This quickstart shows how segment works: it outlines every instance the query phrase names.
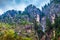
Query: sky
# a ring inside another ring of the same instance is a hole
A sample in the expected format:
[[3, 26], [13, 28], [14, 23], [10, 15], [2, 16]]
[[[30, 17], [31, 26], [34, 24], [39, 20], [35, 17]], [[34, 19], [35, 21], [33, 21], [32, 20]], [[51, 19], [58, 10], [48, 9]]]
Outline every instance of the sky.
[[18, 10], [24, 11], [24, 10], [28, 5], [32, 4], [36, 6], [37, 8], [42, 9], [42, 7], [46, 4], [50, 3], [50, 0], [0, 0], [0, 15], [1, 15], [8, 10], [13, 10], [11, 9]]

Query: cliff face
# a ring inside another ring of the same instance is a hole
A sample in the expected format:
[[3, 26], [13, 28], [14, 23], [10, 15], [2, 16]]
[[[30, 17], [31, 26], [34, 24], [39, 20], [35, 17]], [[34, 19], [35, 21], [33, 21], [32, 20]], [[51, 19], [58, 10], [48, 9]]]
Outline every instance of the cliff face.
[[56, 3], [53, 1], [52, 1], [47, 5], [45, 5], [42, 9], [42, 11], [39, 10], [39, 8], [37, 8], [33, 5], [32, 4], [26, 7], [24, 11], [23, 12], [15, 10], [9, 10], [5, 12], [5, 13], [0, 16], [0, 22], [10, 23], [14, 24], [12, 23], [20, 24], [21, 21], [24, 20], [31, 22], [34, 20], [32, 19], [36, 19], [37, 22], [38, 20], [39, 24], [40, 22], [43, 28], [43, 30], [45, 30], [46, 24], [46, 17], [48, 17], [52, 23], [54, 23], [55, 15], [56, 15], [60, 16], [60, 3]]
[[28, 17], [37, 19], [39, 15], [39, 20], [40, 22], [41, 18], [43, 15], [42, 11], [39, 10], [39, 8], [37, 8], [33, 5], [32, 4], [30, 5], [25, 8], [25, 12], [27, 12], [30, 16]]
[[22, 19], [23, 20], [24, 20], [32, 22], [33, 18], [39, 21], [39, 23], [42, 16], [42, 12], [37, 8], [33, 5], [32, 4], [28, 6], [27, 6], [23, 12], [15, 10], [9, 10], [5, 12], [5, 13], [0, 16], [0, 22], [11, 23], [20, 23]]
[[[54, 19], [55, 19], [56, 15], [59, 17], [60, 16], [60, 3], [58, 3], [58, 2], [60, 2], [59, 0], [51, 0], [51, 2], [48, 5], [46, 5], [44, 7], [42, 7], [42, 12], [45, 14], [44, 19], [45, 21], [43, 22], [43, 21], [41, 21], [42, 23], [41, 23], [43, 26], [42, 26], [43, 28], [46, 27], [46, 17], [48, 17], [50, 20], [52, 24], [54, 23]], [[56, 2], [57, 2], [57, 3]], [[43, 19], [42, 19], [43, 20]], [[45, 25], [44, 25], [45, 24]]]
[[48, 15], [48, 16], [56, 13], [56, 14], [60, 13], [60, 3], [56, 3], [53, 1], [52, 1], [47, 5], [46, 5], [42, 8], [42, 12], [46, 14], [44, 15]]

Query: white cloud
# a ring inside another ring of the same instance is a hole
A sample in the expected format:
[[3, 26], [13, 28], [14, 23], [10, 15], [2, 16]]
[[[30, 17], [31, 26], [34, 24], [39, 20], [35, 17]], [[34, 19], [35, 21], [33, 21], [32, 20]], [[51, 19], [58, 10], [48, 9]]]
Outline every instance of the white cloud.
[[19, 1], [17, 0], [12, 0], [7, 2], [6, 0], [5, 6], [3, 8], [1, 7], [3, 9], [0, 9], [1, 12], [0, 13], [1, 14], [6, 11], [8, 10], [12, 10], [12, 9], [24, 11], [25, 7], [30, 4], [32, 4], [36, 6], [37, 8], [42, 9], [40, 8], [49, 2], [49, 0], [19, 0], [20, 1], [19, 5], [18, 2], [15, 1]]
[[0, 9], [0, 15], [2, 15], [3, 11], [3, 10]]
[[27, 5], [23, 4], [18, 4], [20, 5], [9, 6], [9, 5], [4, 8], [3, 10], [5, 10], [5, 11], [14, 9], [15, 10], [19, 10], [24, 11], [24, 10]]
[[18, 4], [20, 5], [16, 5], [15, 8], [17, 10], [25, 11], [23, 10], [25, 9], [27, 5], [23, 4]]

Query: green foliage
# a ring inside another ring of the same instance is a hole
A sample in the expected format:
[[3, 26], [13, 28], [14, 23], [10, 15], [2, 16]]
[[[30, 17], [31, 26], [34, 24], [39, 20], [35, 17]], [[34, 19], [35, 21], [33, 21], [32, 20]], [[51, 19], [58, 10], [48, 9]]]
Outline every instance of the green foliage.
[[31, 23], [23, 19], [21, 20], [19, 21], [21, 21], [20, 24], [21, 25], [26, 25], [31, 24]]
[[9, 28], [11, 27], [11, 25], [7, 23], [0, 23], [0, 27], [4, 27]]
[[33, 40], [30, 38], [26, 37], [24, 38], [22, 39], [24, 40]]
[[60, 3], [60, 0], [52, 0], [56, 3]]
[[56, 35], [57, 38], [60, 37], [60, 17], [58, 17], [55, 19], [55, 23]]
[[46, 26], [50, 26], [51, 28], [51, 23], [49, 19], [47, 17], [46, 20]]
[[[16, 29], [12, 28], [13, 26], [14, 28], [15, 24], [11, 25], [7, 23], [0, 23], [0, 40], [33, 40], [31, 38], [25, 37], [18, 35], [17, 31], [16, 33], [15, 30]], [[18, 26], [23, 25], [23, 26], [26, 25], [31, 24], [31, 23], [25, 20], [21, 20], [21, 24]]]
[[48, 19], [50, 18], [46, 18], [46, 31], [52, 30], [52, 28], [53, 28], [50, 20]]
[[0, 32], [0, 40], [33, 40], [31, 38], [20, 36], [13, 30], [15, 29], [7, 29], [9, 28], [2, 30]]

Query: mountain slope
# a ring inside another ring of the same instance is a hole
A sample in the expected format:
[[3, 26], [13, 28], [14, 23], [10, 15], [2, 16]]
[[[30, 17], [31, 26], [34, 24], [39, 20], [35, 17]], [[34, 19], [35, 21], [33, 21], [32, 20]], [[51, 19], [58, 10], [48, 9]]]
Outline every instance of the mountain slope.
[[15, 23], [18, 24], [22, 21], [20, 20], [24, 20], [32, 22], [32, 19], [35, 18], [36, 19], [37, 18], [37, 14], [38, 14], [40, 19], [38, 20], [40, 20], [42, 16], [42, 12], [37, 8], [33, 5], [32, 4], [28, 6], [27, 6], [23, 12], [15, 10], [9, 10], [5, 12], [5, 13], [0, 16], [0, 22], [3, 22], [11, 24]]

